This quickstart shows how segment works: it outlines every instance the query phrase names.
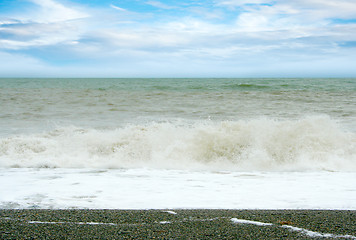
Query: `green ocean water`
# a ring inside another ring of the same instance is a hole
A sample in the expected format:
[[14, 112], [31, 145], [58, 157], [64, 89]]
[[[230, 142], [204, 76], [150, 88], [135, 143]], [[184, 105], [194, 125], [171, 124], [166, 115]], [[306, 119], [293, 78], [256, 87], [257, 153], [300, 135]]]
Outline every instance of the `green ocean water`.
[[117, 78], [48, 78], [0, 78], [0, 88], [27, 88], [31, 89], [42, 88], [72, 89], [113, 90], [150, 91], [159, 90], [184, 91], [193, 91], [208, 90], [212, 91], [235, 90], [242, 90], [240, 91], [253, 90], [294, 90], [327, 91], [356, 91], [356, 78], [258, 78], [254, 79], [250, 78]]
[[29, 131], [37, 131], [42, 128], [49, 129], [55, 126], [77, 125], [91, 127], [113, 127], [122, 126], [129, 123], [136, 123], [148, 121], [163, 121], [175, 119], [194, 120], [229, 120], [252, 119], [264, 117], [275, 119], [295, 119], [306, 116], [326, 115], [344, 124], [346, 128], [356, 129], [356, 79], [341, 79], [0, 79], [0, 126], [2, 133], [19, 133]]

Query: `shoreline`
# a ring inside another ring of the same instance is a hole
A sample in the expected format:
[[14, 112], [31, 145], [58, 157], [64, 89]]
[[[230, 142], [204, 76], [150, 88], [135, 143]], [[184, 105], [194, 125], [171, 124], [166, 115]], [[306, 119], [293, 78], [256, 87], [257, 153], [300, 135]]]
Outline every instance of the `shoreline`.
[[224, 209], [173, 209], [151, 210], [117, 210], [95, 209], [0, 209], [0, 239], [56, 239], [60, 238], [81, 239], [91, 239], [95, 238], [104, 239], [227, 239], [322, 239], [327, 238], [356, 239], [356, 210], [246, 210]]

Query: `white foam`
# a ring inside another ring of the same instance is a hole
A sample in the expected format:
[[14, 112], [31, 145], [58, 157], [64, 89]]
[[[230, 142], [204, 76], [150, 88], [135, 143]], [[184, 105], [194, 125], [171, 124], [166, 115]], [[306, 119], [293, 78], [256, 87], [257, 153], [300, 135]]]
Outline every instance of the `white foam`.
[[313, 171], [317, 170], [336, 171], [356, 171], [356, 135], [350, 132], [346, 132], [328, 117], [311, 117], [300, 120], [278, 121], [264, 119], [245, 121], [207, 122], [198, 122], [193, 124], [177, 123], [153, 123], [145, 125], [132, 125], [122, 128], [107, 130], [84, 129], [73, 127], [63, 128], [48, 132], [39, 134], [12, 136], [0, 139], [0, 167], [47, 167], [70, 168], [98, 168], [102, 169], [117, 168], [136, 168], [145, 167], [163, 169], [256, 171]]
[[250, 224], [260, 226], [271, 226], [274, 224], [270, 223], [266, 223], [255, 221], [248, 220], [242, 219], [232, 218], [231, 221], [235, 223], [242, 224]]
[[330, 238], [335, 237], [337, 236], [332, 234], [326, 233], [322, 233], [316, 232], [301, 228], [287, 225], [284, 225], [281, 227], [290, 229], [292, 231], [299, 232], [310, 237], [319, 237]]
[[107, 170], [73, 169], [28, 169], [24, 168], [12, 169], [0, 169], [0, 208], [41, 208], [56, 209], [79, 208], [102, 209], [161, 209], [165, 211], [169, 209], [193, 208], [204, 209], [340, 209], [356, 210], [356, 173], [344, 172], [292, 172], [288, 173], [278, 172], [219, 172], [145, 169], [111, 169]]
[[299, 232], [302, 234], [306, 235], [310, 237], [321, 238], [343, 238], [352, 239], [356, 239], [356, 237], [352, 235], [340, 235], [327, 233], [323, 233], [312, 231], [305, 229], [288, 225], [284, 225], [281, 227], [290, 229], [292, 231]]
[[161, 221], [158, 223], [163, 224], [170, 224], [172, 222], [170, 221]]
[[173, 211], [164, 211], [170, 214], [176, 215], [177, 213]]
[[[296, 232], [298, 232], [309, 237], [322, 238], [343, 238], [356, 239], [356, 237], [351, 235], [340, 235], [327, 233], [323, 233], [312, 231], [302, 228], [292, 226], [288, 225], [283, 225], [279, 227], [290, 229], [289, 230]], [[243, 219], [232, 218], [231, 221], [238, 224], [250, 224], [258, 226], [279, 226], [271, 223], [267, 223], [256, 221], [247, 220]]]
[[65, 222], [61, 221], [57, 222], [39, 221], [28, 221], [29, 224], [67, 224], [84, 225], [105, 225], [116, 226], [120, 224], [111, 223], [97, 222]]

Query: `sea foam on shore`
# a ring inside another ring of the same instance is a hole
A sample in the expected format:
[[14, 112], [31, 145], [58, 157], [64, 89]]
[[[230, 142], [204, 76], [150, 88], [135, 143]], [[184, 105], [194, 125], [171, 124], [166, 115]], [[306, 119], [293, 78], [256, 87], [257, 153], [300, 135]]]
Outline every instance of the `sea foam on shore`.
[[44, 208], [55, 209], [80, 208], [133, 209], [200, 208], [259, 209], [356, 209], [356, 196], [355, 191], [356, 173], [352, 172], [247, 172], [211, 171], [192, 171], [153, 169], [44, 169], [15, 168], [11, 169], [0, 169], [0, 193], [0, 208], [10, 209], [15, 208]]

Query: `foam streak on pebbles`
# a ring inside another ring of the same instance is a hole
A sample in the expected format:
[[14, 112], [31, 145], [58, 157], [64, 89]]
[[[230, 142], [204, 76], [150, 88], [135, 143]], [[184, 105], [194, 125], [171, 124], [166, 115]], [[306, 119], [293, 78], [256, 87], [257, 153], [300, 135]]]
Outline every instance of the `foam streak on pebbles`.
[[170, 214], [176, 215], [177, 213], [173, 211], [164, 211]]
[[336, 235], [328, 233], [321, 233], [312, 231], [305, 229], [292, 226], [287, 225], [283, 225], [282, 227], [290, 229], [292, 231], [300, 232], [301, 233], [310, 237], [316, 237], [333, 238], [343, 238], [356, 239], [356, 237], [351, 235]]
[[[351, 235], [336, 235], [328, 233], [322, 233], [316, 232], [301, 228], [288, 225], [283, 225], [280, 227], [286, 228], [292, 231], [299, 232], [309, 237], [313, 237], [332, 238], [343, 238], [356, 239], [356, 237]], [[232, 218], [231, 221], [238, 224], [250, 224], [260, 226], [274, 226], [274, 224], [248, 220], [242, 219]]]
[[85, 225], [109, 225], [116, 226], [120, 224], [111, 223], [95, 222], [62, 222], [64, 221], [60, 222], [50, 222], [34, 221], [28, 221], [29, 224], [68, 224]]
[[251, 224], [261, 226], [271, 226], [274, 224], [270, 223], [266, 223], [255, 221], [240, 219], [232, 218], [231, 221], [235, 223], [242, 224]]

